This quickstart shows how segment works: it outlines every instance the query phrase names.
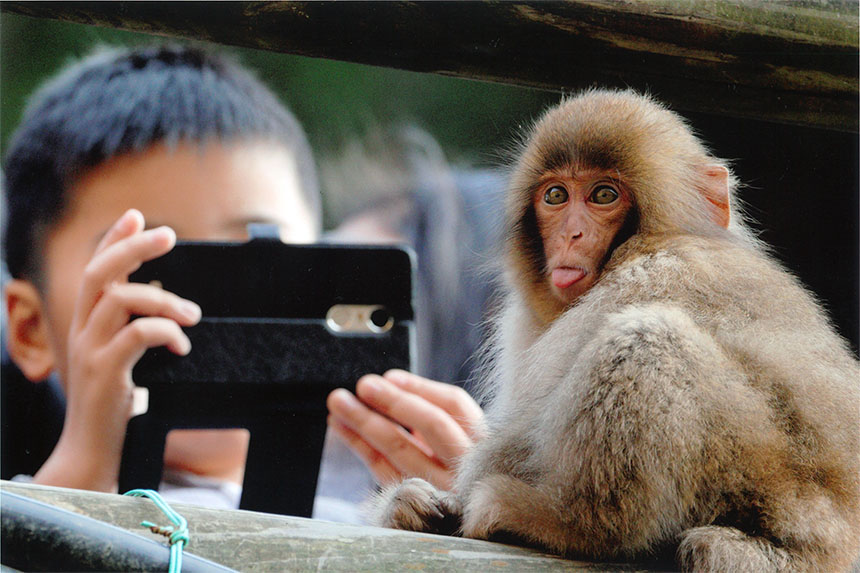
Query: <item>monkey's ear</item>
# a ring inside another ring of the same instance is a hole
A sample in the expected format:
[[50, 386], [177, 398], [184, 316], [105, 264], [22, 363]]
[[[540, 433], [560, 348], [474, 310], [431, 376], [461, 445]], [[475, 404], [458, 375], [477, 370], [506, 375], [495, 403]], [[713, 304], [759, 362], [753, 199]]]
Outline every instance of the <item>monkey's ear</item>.
[[715, 222], [724, 228], [728, 228], [730, 221], [730, 204], [729, 181], [729, 172], [727, 168], [721, 165], [709, 165], [704, 168], [704, 183], [702, 191], [708, 202], [713, 206], [712, 213]]
[[47, 378], [55, 366], [55, 353], [49, 338], [48, 329], [41, 296], [34, 285], [27, 281], [15, 279], [8, 282], [5, 289], [5, 299], [8, 320], [7, 337], [7, 346], [10, 356], [26, 378], [32, 382], [40, 382]]

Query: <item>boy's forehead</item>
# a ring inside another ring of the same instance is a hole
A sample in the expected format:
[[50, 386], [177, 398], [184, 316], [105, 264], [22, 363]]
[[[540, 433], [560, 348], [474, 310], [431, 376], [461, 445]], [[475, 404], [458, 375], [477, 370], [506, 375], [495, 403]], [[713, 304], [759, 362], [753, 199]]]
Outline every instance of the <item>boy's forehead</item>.
[[149, 228], [163, 224], [173, 227], [181, 238], [205, 240], [244, 238], [247, 223], [260, 222], [279, 225], [286, 240], [298, 242], [314, 241], [316, 237], [317, 216], [308, 204], [299, 176], [295, 159], [284, 146], [270, 142], [247, 141], [235, 143], [180, 144], [175, 146], [160, 144], [143, 151], [115, 157], [89, 171], [70, 188], [70, 202], [66, 222], [86, 223], [100, 237], [116, 219], [129, 208], [136, 208], [143, 213]]

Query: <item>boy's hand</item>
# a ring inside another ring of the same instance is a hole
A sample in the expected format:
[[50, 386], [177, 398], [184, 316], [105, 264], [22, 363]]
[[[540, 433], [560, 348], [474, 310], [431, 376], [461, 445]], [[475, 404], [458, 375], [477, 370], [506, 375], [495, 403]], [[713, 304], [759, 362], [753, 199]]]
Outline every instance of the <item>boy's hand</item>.
[[[132, 412], [133, 383], [131, 369], [147, 349], [163, 345], [176, 354], [185, 355], [190, 351], [190, 341], [179, 327], [197, 324], [202, 312], [197, 305], [155, 286], [129, 283], [128, 276], [144, 262], [163, 255], [172, 249], [176, 241], [175, 233], [167, 227], [145, 230], [143, 217], [139, 211], [129, 210], [117, 221], [101, 240], [85, 270], [78, 294], [68, 340], [68, 365], [65, 383], [67, 402], [66, 418], [60, 441], [49, 459], [35, 476], [36, 482], [70, 487], [110, 491], [115, 488], [126, 427]], [[140, 316], [129, 323], [132, 315]]]
[[483, 410], [462, 388], [448, 384], [432, 381], [404, 371], [392, 370], [383, 376], [369, 375], [363, 377], [357, 382], [356, 391], [358, 399], [345, 389], [334, 390], [328, 397], [327, 403], [330, 413], [327, 423], [365, 463], [381, 485], [388, 485], [409, 477], [422, 477], [442, 490], [450, 490], [453, 483], [453, 470], [459, 457], [479, 438], [483, 427]]

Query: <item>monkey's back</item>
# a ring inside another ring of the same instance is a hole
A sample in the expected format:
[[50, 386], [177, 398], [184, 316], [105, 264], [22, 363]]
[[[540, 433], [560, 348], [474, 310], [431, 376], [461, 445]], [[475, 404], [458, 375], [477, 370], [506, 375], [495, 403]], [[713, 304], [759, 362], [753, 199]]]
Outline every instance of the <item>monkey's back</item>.
[[[710, 475], [705, 496], [722, 506], [718, 520], [732, 521], [755, 530], [792, 536], [797, 532], [779, 530], [785, 523], [828, 522], [831, 527], [847, 523], [855, 526], [830, 537], [856, 547], [860, 520], [860, 365], [845, 341], [838, 335], [818, 301], [792, 276], [766, 254], [741, 242], [685, 236], [652, 238], [628, 249], [634, 256], [609, 270], [594, 295], [606, 299], [607, 291], [621, 293], [606, 309], [611, 314], [631, 304], [640, 305], [653, 301], [682, 309], [718, 346], [739, 375], [732, 378], [738, 396], [751, 389], [762, 407], [752, 413], [762, 419], [750, 420], [750, 409], [720, 408], [721, 403], [733, 403], [730, 395], [707, 397], [719, 411], [720, 427], [709, 428], [717, 435], [712, 444], [725, 467], [720, 468], [721, 480]], [[722, 446], [728, 439], [734, 448], [729, 452]]]
[[684, 236], [657, 238], [634, 247], [639, 254], [624, 262], [619, 277], [609, 270], [602, 288], [622, 293], [615, 301], [618, 307], [654, 301], [677, 306], [714, 339], [729, 359], [740, 367], [751, 386], [773, 398], [774, 408], [795, 410], [791, 427], [785, 426], [786, 431], [795, 434], [802, 433], [803, 419], [816, 420], [815, 425], [826, 425], [825, 434], [839, 438], [844, 448], [860, 456], [860, 364], [846, 342], [836, 331], [821, 305], [801, 283], [768, 255], [744, 244], [707, 238]]

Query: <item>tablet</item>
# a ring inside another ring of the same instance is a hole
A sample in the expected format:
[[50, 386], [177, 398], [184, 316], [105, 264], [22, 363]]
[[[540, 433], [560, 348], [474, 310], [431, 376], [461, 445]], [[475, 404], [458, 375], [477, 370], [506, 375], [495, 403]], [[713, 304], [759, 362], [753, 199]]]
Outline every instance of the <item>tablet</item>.
[[357, 379], [366, 373], [381, 373], [392, 368], [413, 369], [415, 332], [413, 309], [414, 256], [406, 247], [319, 244], [289, 245], [270, 239], [255, 239], [245, 243], [179, 242], [171, 252], [142, 266], [129, 280], [155, 284], [200, 305], [203, 317], [197, 325], [184, 329], [193, 346], [190, 355], [178, 356], [161, 347], [147, 351], [133, 370], [134, 384], [148, 389], [148, 409], [129, 422], [119, 477], [120, 492], [135, 488], [157, 489], [162, 474], [164, 442], [171, 429], [247, 428], [251, 435], [240, 508], [310, 517], [326, 427], [326, 395], [337, 386], [353, 390]]

